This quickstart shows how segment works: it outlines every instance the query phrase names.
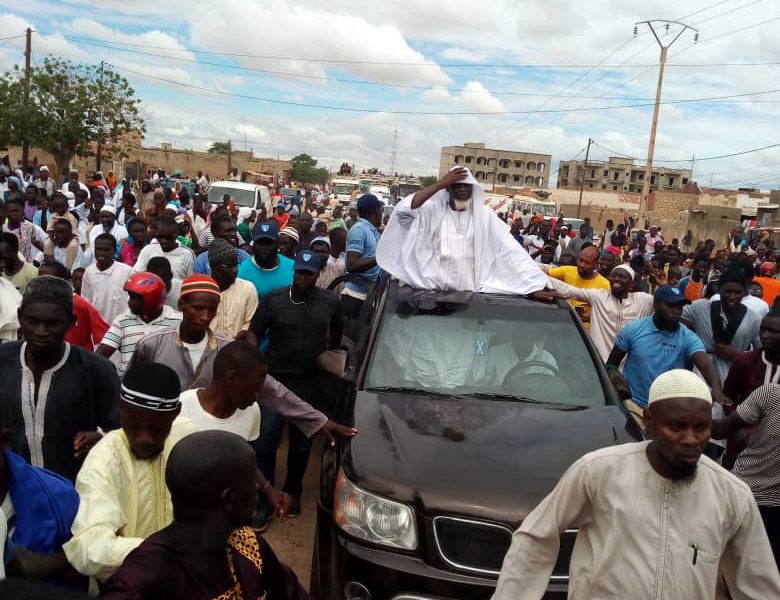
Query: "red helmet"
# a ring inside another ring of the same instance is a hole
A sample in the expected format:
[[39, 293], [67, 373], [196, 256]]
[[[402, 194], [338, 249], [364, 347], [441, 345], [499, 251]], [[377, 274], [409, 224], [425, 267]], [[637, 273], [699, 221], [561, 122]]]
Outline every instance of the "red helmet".
[[161, 306], [165, 301], [167, 293], [165, 284], [161, 278], [154, 274], [149, 272], [140, 272], [131, 275], [125, 283], [124, 290], [130, 293], [134, 293], [139, 295], [143, 298], [144, 306], [144, 316], [150, 314]]
[[760, 264], [759, 270], [760, 276], [769, 277], [775, 277], [777, 273], [777, 269], [776, 264], [768, 261]]

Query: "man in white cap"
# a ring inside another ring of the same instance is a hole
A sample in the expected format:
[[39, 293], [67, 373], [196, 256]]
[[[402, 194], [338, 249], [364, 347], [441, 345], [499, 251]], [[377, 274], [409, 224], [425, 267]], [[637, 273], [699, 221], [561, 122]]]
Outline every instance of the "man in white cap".
[[49, 168], [45, 165], [43, 165], [38, 168], [39, 176], [33, 183], [34, 186], [40, 190], [48, 197], [52, 197], [56, 189], [56, 183], [50, 177]]
[[106, 323], [113, 323], [114, 319], [125, 311], [128, 305], [128, 295], [124, 288], [128, 279], [135, 271], [131, 266], [115, 260], [116, 240], [110, 233], [102, 233], [95, 238], [93, 245], [93, 250], [95, 262], [87, 267], [83, 275], [81, 293], [82, 297], [93, 305]]
[[380, 267], [403, 282], [417, 289], [445, 289], [494, 293], [547, 295], [542, 292], [547, 284], [547, 278], [521, 245], [512, 236], [506, 223], [502, 222], [484, 203], [484, 190], [466, 168], [454, 167], [436, 183], [407, 197], [396, 206], [378, 244], [376, 258]]
[[116, 222], [116, 210], [112, 205], [105, 204], [100, 208], [99, 217], [99, 223], [92, 226], [89, 235], [89, 248], [94, 251], [94, 243], [97, 237], [104, 233], [112, 234], [119, 246], [129, 236], [126, 228]]
[[722, 576], [732, 597], [747, 600], [780, 599], [780, 578], [751, 488], [701, 453], [710, 439], [712, 398], [708, 386], [689, 370], [675, 369], [658, 376], [651, 387], [645, 420], [650, 441], [613, 446], [586, 454], [568, 469], [551, 493], [524, 519], [505, 558], [493, 600], [540, 600], [545, 593], [560, 549], [560, 533], [573, 526], [579, 529], [570, 564], [569, 597], [605, 600], [676, 600], [713, 599]]
[[590, 337], [602, 360], [606, 362], [620, 330], [628, 323], [648, 316], [653, 313], [653, 295], [641, 292], [629, 292], [636, 276], [632, 268], [627, 263], [614, 267], [609, 277], [610, 290], [578, 288], [551, 277], [550, 281], [555, 291], [563, 298], [579, 300], [590, 304]]

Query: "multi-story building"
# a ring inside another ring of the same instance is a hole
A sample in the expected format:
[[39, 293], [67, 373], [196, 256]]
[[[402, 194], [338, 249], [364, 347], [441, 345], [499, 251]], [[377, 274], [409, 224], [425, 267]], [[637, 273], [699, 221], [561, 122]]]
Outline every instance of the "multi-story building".
[[443, 176], [452, 167], [458, 165], [463, 166], [471, 170], [477, 180], [493, 186], [512, 187], [528, 187], [547, 188], [552, 155], [544, 154], [491, 149], [486, 148], [484, 143], [466, 143], [462, 146], [450, 146], [442, 148], [441, 153], [439, 177]]
[[[584, 161], [562, 161], [559, 166], [557, 188], [579, 188], [584, 178], [584, 188], [612, 191], [631, 192], [642, 192], [645, 174], [645, 165], [635, 165], [633, 159], [618, 157], [610, 157], [607, 162], [594, 160]], [[672, 190], [683, 188], [688, 184], [691, 177], [691, 169], [672, 169], [664, 167], [654, 168], [650, 180], [650, 191], [663, 190]]]

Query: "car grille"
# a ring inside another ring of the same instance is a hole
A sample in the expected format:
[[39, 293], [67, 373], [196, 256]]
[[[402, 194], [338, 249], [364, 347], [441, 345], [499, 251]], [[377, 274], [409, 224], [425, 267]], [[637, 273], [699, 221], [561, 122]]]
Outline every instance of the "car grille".
[[[497, 576], [500, 572], [504, 557], [511, 543], [513, 531], [507, 526], [488, 522], [452, 517], [436, 517], [433, 522], [434, 534], [437, 550], [442, 559], [452, 568], [460, 570]], [[561, 537], [561, 546], [558, 559], [553, 571], [553, 579], [567, 579], [570, 558], [576, 536], [576, 530], [567, 530]]]

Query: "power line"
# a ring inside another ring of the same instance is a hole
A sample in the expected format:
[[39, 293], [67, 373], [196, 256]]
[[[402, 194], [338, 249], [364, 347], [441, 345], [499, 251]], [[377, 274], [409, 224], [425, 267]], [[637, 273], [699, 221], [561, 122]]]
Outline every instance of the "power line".
[[[774, 143], [763, 147], [716, 156], [706, 157], [700, 158], [696, 156], [695, 162], [716, 160], [749, 154], [780, 147], [780, 143]], [[622, 157], [640, 161], [644, 159], [620, 153], [603, 146], [594, 141], [595, 145], [606, 151]], [[685, 159], [668, 159], [664, 160], [656, 159], [655, 162], [676, 163], [692, 162], [690, 157]]]
[[26, 37], [26, 34], [20, 34], [22, 35], [11, 36], [0, 38], [0, 42], [5, 41]]
[[735, 7], [729, 10], [707, 18], [694, 24], [697, 26], [710, 21], [743, 9], [754, 5], [764, 1], [765, 0], [753, 0], [746, 4]]
[[[407, 111], [324, 105], [282, 100], [224, 91], [186, 83], [155, 76], [105, 62], [110, 66], [115, 69], [151, 79], [191, 89], [210, 92], [215, 94], [283, 105], [350, 112], [399, 114], [404, 115], [490, 115], [549, 113], [561, 113], [609, 110], [620, 108], [637, 108], [653, 106], [653, 103], [644, 103], [623, 105], [592, 107], [581, 109], [520, 110], [488, 111], [456, 111], [452, 112], [432, 111]], [[681, 100], [669, 100], [661, 104], [669, 104], [696, 103], [709, 102], [720, 102], [727, 99], [745, 97], [780, 92], [780, 88], [766, 91], [733, 95]]]
[[[160, 56], [168, 59], [245, 70], [276, 73], [270, 71], [220, 63], [208, 63], [204, 61], [151, 53], [123, 47], [124, 46], [164, 50], [170, 52], [184, 52], [209, 54], [232, 57], [337, 64], [389, 66], [471, 68], [559, 69], [613, 69], [625, 66], [624, 62], [616, 65], [598, 63], [594, 65], [577, 63], [569, 64], [521, 63], [480, 63], [476, 62], [462, 63], [412, 62], [377, 61], [364, 61], [333, 59], [321, 59], [276, 55], [252, 55], [216, 52], [207, 52], [186, 48], [170, 48], [98, 39], [91, 39], [74, 36], [64, 35], [66, 39], [79, 43], [88, 44], [123, 51], [152, 56]], [[780, 60], [771, 62], [734, 62], [712, 63], [669, 63], [667, 67], [695, 68], [720, 67], [769, 66], [780, 65]], [[642, 68], [656, 65], [638, 63], [626, 66], [632, 68]], [[295, 76], [295, 73], [279, 73]]]

